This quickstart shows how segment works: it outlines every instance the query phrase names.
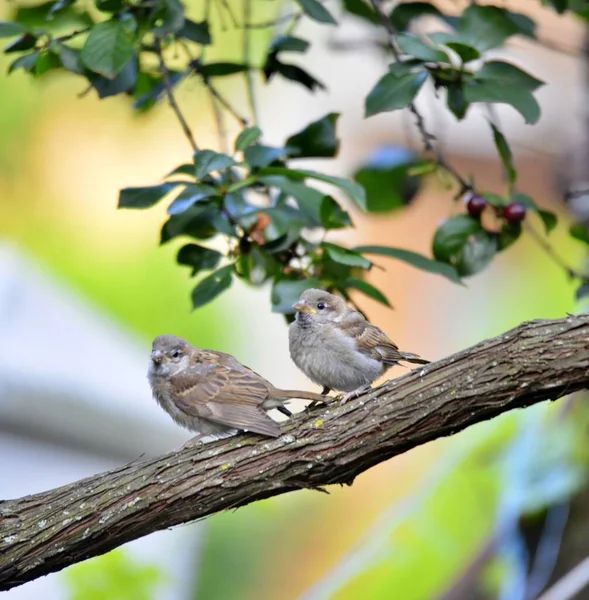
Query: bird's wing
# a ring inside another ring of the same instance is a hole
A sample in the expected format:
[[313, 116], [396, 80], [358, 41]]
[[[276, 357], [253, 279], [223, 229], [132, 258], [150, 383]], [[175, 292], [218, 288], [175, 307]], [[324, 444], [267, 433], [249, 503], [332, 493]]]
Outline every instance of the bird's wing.
[[188, 414], [220, 423], [234, 428], [247, 430], [271, 436], [277, 436], [281, 433], [278, 424], [265, 414], [261, 407], [262, 402], [268, 398], [269, 392], [265, 380], [249, 369], [238, 369], [218, 361], [219, 357], [210, 352], [197, 357], [203, 362], [194, 364], [171, 378], [176, 392], [178, 408]]
[[350, 313], [340, 322], [340, 327], [344, 333], [355, 340], [358, 351], [369, 357], [387, 364], [393, 364], [403, 359], [396, 344], [380, 329], [369, 322], [359, 313], [355, 311]]

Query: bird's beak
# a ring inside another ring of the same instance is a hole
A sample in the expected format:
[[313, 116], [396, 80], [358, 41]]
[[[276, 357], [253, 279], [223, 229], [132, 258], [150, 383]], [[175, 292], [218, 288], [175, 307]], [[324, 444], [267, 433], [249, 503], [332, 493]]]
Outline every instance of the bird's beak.
[[301, 313], [316, 314], [317, 314], [317, 310], [316, 310], [311, 306], [305, 302], [304, 301], [300, 301], [300, 302], [295, 303], [292, 308], [296, 311]]
[[163, 353], [159, 350], [153, 350], [151, 354], [151, 359], [154, 364], [158, 365], [162, 363], [164, 357]]

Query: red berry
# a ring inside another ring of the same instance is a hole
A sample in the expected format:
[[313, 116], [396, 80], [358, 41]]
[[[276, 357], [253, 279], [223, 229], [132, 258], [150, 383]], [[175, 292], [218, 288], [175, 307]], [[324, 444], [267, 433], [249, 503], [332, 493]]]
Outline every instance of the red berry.
[[511, 225], [519, 224], [525, 218], [526, 212], [526, 208], [524, 205], [517, 203], [508, 204], [503, 210], [502, 213], [503, 218]]
[[481, 215], [487, 205], [487, 201], [482, 197], [476, 194], [471, 194], [467, 201], [467, 209], [469, 214], [473, 217], [477, 217]]

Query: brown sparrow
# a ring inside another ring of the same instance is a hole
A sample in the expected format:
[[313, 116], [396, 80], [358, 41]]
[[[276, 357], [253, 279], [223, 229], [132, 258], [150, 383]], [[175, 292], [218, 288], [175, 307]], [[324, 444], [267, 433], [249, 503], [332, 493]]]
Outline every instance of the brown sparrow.
[[293, 415], [283, 404], [294, 397], [324, 403], [324, 396], [310, 392], [277, 389], [269, 382], [230, 355], [220, 352], [195, 348], [184, 340], [172, 335], [160, 335], [153, 342], [148, 378], [156, 401], [178, 424], [199, 434], [190, 443], [194, 443], [206, 436], [225, 437], [240, 430], [249, 431], [272, 437], [278, 437], [281, 433], [279, 424], [268, 416], [265, 411], [275, 408], [289, 416]]
[[319, 289], [309, 289], [304, 291], [299, 300], [293, 307], [296, 312], [296, 318], [289, 328], [289, 344], [291, 357], [300, 370], [314, 382], [323, 386], [323, 395], [332, 390], [347, 392], [342, 398], [342, 403], [370, 389], [370, 385], [392, 366], [402, 361], [419, 364], [430, 363], [414, 354], [400, 351], [384, 332], [369, 322], [358, 312], [347, 306], [343, 299]]

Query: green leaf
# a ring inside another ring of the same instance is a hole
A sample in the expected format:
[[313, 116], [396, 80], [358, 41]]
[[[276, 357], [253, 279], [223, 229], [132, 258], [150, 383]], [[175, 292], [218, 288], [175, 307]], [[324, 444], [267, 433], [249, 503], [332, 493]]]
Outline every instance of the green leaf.
[[331, 196], [324, 196], [321, 203], [320, 210], [320, 221], [321, 225], [324, 229], [329, 230], [344, 228], [352, 225], [351, 219], [348, 213], [341, 208], [339, 204]]
[[248, 71], [250, 69], [249, 65], [237, 63], [223, 62], [213, 62], [199, 67], [198, 71], [204, 78], [213, 77], [218, 77], [227, 76]]
[[357, 183], [344, 178], [329, 175], [310, 170], [302, 169], [290, 169], [282, 167], [265, 167], [258, 172], [258, 177], [263, 177], [267, 175], [281, 175], [294, 180], [303, 181], [307, 178], [325, 182], [340, 188], [345, 192], [356, 205], [366, 211], [366, 195], [363, 187]]
[[533, 92], [545, 83], [507, 61], [487, 61], [475, 74], [476, 80], [483, 81], [493, 81], [504, 86], [520, 86], [524, 89]]
[[507, 179], [510, 185], [516, 182], [517, 174], [513, 165], [513, 159], [511, 151], [507, 142], [501, 131], [492, 123], [490, 123], [491, 129], [492, 127], [494, 141], [507, 175]]
[[471, 276], [483, 270], [491, 262], [498, 250], [497, 241], [496, 237], [488, 232], [481, 229], [469, 237], [456, 256], [456, 261], [455, 266], [460, 276]]
[[341, 246], [323, 241], [322, 246], [325, 250], [331, 259], [338, 263], [353, 267], [359, 267], [363, 269], [369, 269], [372, 265], [371, 261], [363, 257], [358, 251], [345, 248]]
[[558, 221], [557, 217], [554, 212], [544, 210], [539, 208], [536, 212], [541, 219], [544, 225], [546, 233], [549, 234], [557, 225]]
[[83, 47], [81, 54], [82, 61], [88, 69], [103, 76], [108, 79], [113, 79], [123, 68], [135, 52], [137, 22], [131, 14], [122, 15], [120, 21], [115, 19], [100, 23], [92, 27]]
[[253, 127], [249, 127], [240, 132], [238, 136], [235, 141], [235, 152], [242, 151], [249, 147], [251, 145], [258, 141], [262, 134], [261, 128], [254, 126]]
[[378, 24], [379, 20], [378, 16], [369, 4], [368, 4], [363, 0], [342, 0], [343, 8], [349, 13], [372, 24]]
[[444, 221], [437, 230], [434, 236], [433, 243], [433, 254], [436, 259], [443, 262], [450, 262], [465, 244], [469, 237], [481, 230], [481, 224], [475, 219], [466, 215], [456, 215]]
[[447, 105], [450, 111], [455, 115], [458, 120], [462, 120], [466, 115], [469, 105], [466, 101], [462, 84], [450, 82], [446, 84], [447, 101]]
[[232, 264], [221, 268], [201, 280], [193, 290], [191, 295], [192, 299], [193, 309], [199, 308], [213, 300], [230, 287], [232, 283], [232, 276], [234, 269], [234, 265]]
[[185, 18], [183, 26], [177, 31], [176, 36], [179, 38], [187, 39], [193, 42], [203, 45], [210, 45], [212, 40], [210, 35], [209, 26], [207, 21], [197, 22]]
[[293, 157], [302, 158], [308, 158], [335, 157], [339, 149], [339, 141], [336, 136], [336, 125], [339, 117], [339, 113], [330, 113], [320, 119], [309, 124], [303, 130], [287, 139], [286, 146], [295, 150], [290, 152]]
[[464, 43], [459, 37], [454, 34], [443, 32], [435, 32], [428, 35], [428, 36], [434, 43], [446, 46], [455, 52], [461, 59], [465, 63], [479, 59], [481, 55], [477, 49], [471, 45]]
[[323, 84], [300, 67], [296, 65], [285, 63], [278, 59], [276, 52], [270, 52], [267, 56], [263, 67], [263, 71], [267, 82], [277, 73], [286, 79], [301, 84], [312, 92], [316, 89], [326, 89]]
[[155, 186], [132, 188], [127, 188], [120, 190], [118, 208], [135, 208], [142, 209], [152, 207], [177, 186], [179, 182], [171, 182]]
[[177, 256], [177, 263], [192, 267], [191, 277], [195, 275], [200, 271], [214, 269], [219, 263], [223, 255], [215, 250], [195, 244], [187, 244], [180, 249]]
[[0, 38], [5, 38], [12, 37], [26, 33], [28, 30], [28, 28], [20, 23], [14, 22], [0, 21]]
[[301, 295], [306, 289], [315, 288], [320, 288], [321, 284], [319, 280], [312, 278], [299, 280], [287, 279], [281, 279], [277, 278], [272, 288], [271, 296], [272, 308], [272, 312], [286, 314], [290, 314], [294, 313], [292, 305], [298, 301]]
[[354, 278], [348, 278], [342, 282], [340, 287], [345, 290], [350, 288], [355, 289], [386, 306], [392, 308], [392, 306], [384, 294], [366, 281]]
[[195, 152], [193, 159], [194, 160], [195, 176], [197, 180], [201, 180], [207, 175], [215, 171], [221, 171], [229, 167], [235, 166], [237, 164], [235, 160], [227, 155], [210, 150], [203, 150]]
[[63, 68], [71, 72], [81, 75], [84, 73], [84, 69], [79, 50], [70, 47], [62, 43], [57, 43], [57, 52]]
[[413, 20], [423, 16], [430, 16], [443, 17], [442, 13], [433, 5], [428, 2], [401, 2], [396, 4], [389, 16], [391, 22], [396, 31], [401, 32], [406, 31]]
[[294, 181], [282, 176], [267, 176], [259, 179], [259, 181], [269, 186], [275, 187], [296, 200], [299, 208], [304, 215], [308, 217], [312, 226], [317, 226], [321, 225], [321, 206], [326, 195], [299, 182]]
[[157, 36], [164, 36], [171, 33], [175, 33], [181, 31], [185, 23], [184, 8], [183, 3], [179, 0], [163, 0], [163, 8], [155, 14], [162, 20], [162, 24], [153, 29], [152, 33]]
[[38, 37], [28, 32], [23, 35], [15, 40], [4, 48], [4, 53], [7, 54], [15, 52], [19, 52], [29, 50], [35, 48], [36, 42], [37, 44]]
[[36, 62], [34, 71], [36, 76], [40, 76], [48, 72], [53, 70], [58, 69], [62, 66], [59, 58], [54, 52], [43, 51]]
[[497, 236], [497, 251], [502, 251], [510, 246], [520, 237], [522, 230], [521, 223], [513, 224], [508, 223], [504, 222], [502, 227]]
[[589, 231], [586, 226], [580, 223], [577, 223], [570, 226], [569, 232], [572, 237], [588, 245], [589, 245]]
[[305, 14], [317, 22], [336, 25], [338, 23], [325, 7], [316, 0], [295, 0], [299, 5]]
[[106, 78], [96, 73], [92, 73], [87, 77], [100, 98], [104, 98], [126, 92], [132, 89], [136, 85], [138, 74], [138, 60], [137, 56], [132, 56], [127, 62], [119, 73], [112, 79]]
[[40, 51], [35, 51], [35, 52], [22, 56], [17, 59], [11, 63], [8, 69], [8, 74], [20, 68], [24, 69], [25, 71], [30, 72], [33, 70], [40, 56]]
[[266, 167], [272, 163], [285, 158], [288, 154], [288, 150], [285, 148], [277, 148], [258, 144], [256, 145], [251, 145], [243, 150], [244, 160], [250, 167]]
[[282, 35], [274, 38], [270, 43], [269, 48], [269, 52], [288, 52], [286, 51], [301, 53], [305, 53], [310, 44], [307, 40], [292, 36], [286, 36]]
[[575, 299], [578, 301], [588, 296], [589, 296], [589, 284], [585, 283], [581, 285], [577, 289], [575, 293]]
[[218, 203], [204, 201], [197, 203], [184, 212], [177, 215], [172, 215], [164, 224], [161, 231], [161, 236], [160, 243], [163, 244], [176, 237], [183, 235], [189, 236], [198, 239], [208, 239], [216, 235], [218, 232], [215, 225], [221, 213], [221, 208]]
[[397, 43], [402, 52], [412, 57], [414, 57], [427, 62], [441, 62], [446, 63], [450, 62], [448, 55], [443, 51], [435, 48], [423, 42], [422, 40], [415, 36], [406, 34], [400, 34], [397, 38]]
[[188, 184], [177, 198], [172, 202], [167, 211], [171, 215], [177, 215], [184, 212], [197, 202], [219, 195], [219, 192], [213, 187], [201, 184]]
[[489, 192], [485, 192], [480, 195], [491, 205], [498, 208], [504, 208], [508, 203], [506, 199], [498, 195]]
[[117, 12], [121, 10], [123, 6], [124, 2], [123, 0], [96, 0], [96, 8], [101, 11], [106, 12]]
[[386, 146], [377, 149], [371, 154], [365, 164], [361, 165], [353, 174], [354, 179], [363, 186], [366, 194], [366, 211], [378, 213], [396, 210], [409, 204], [419, 189], [419, 178], [409, 175], [410, 170], [416, 166], [416, 156], [406, 149], [393, 146]]
[[458, 274], [455, 268], [445, 262], [441, 262], [429, 258], [417, 253], [403, 249], [397, 248], [378, 246], [360, 246], [353, 249], [363, 254], [372, 254], [384, 256], [403, 261], [417, 268], [430, 273], [441, 275], [455, 283], [462, 283]]
[[189, 176], [195, 179], [195, 165], [192, 163], [187, 163], [178, 166], [164, 177], [168, 178], [172, 176], [179, 175]]
[[476, 4], [471, 4], [463, 13], [459, 21], [458, 28], [460, 40], [466, 44], [474, 47], [481, 52], [501, 46], [505, 40], [519, 32], [519, 27], [506, 14], [504, 9], [493, 6], [483, 6]]
[[421, 72], [405, 75], [399, 77], [392, 73], [388, 73], [382, 77], [368, 95], [365, 101], [365, 117], [367, 118], [383, 112], [392, 111], [404, 108], [411, 104], [427, 77], [426, 72]]

